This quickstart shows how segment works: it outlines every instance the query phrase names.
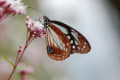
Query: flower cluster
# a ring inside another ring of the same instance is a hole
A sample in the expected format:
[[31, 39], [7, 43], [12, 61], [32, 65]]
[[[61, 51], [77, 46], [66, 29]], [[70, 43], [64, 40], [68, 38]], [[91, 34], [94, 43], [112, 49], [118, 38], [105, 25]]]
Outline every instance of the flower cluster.
[[24, 4], [20, 1], [22, 0], [0, 0], [0, 20], [2, 20], [2, 19], [7, 17], [7, 16], [11, 14], [15, 15], [20, 14], [25, 14], [26, 12], [26, 6], [24, 6]]
[[36, 38], [40, 38], [44, 37], [44, 36], [46, 33], [46, 29], [45, 29], [43, 24], [39, 21], [33, 21], [32, 18], [31, 20], [29, 16], [27, 16], [26, 21], [27, 31], [31, 34], [29, 35], [35, 39]]

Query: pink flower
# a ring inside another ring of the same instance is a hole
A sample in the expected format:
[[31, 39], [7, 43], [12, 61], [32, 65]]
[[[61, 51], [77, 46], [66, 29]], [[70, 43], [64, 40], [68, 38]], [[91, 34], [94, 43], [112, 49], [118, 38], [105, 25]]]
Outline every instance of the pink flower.
[[26, 80], [27, 73], [28, 74], [30, 74], [34, 72], [33, 68], [31, 67], [27, 67], [23, 64], [19, 64], [17, 68], [18, 70], [19, 68], [18, 72], [21, 78], [21, 80]]
[[14, 14], [12, 15], [25, 14], [26, 12], [26, 6], [24, 6], [24, 4], [20, 1], [22, 0], [0, 0], [0, 20], [2, 20], [8, 16], [9, 15]]
[[32, 18], [31, 20], [29, 16], [27, 16], [26, 21], [27, 30], [30, 35], [33, 39], [45, 37], [43, 36], [46, 34], [46, 30], [44, 29], [44, 25], [39, 21], [33, 21]]
[[22, 43], [19, 47], [19, 48], [17, 51], [19, 55], [23, 50], [23, 46]]
[[17, 71], [21, 74], [29, 74], [34, 72], [33, 68], [29, 66], [27, 67], [23, 64], [19, 64], [18, 67], [19, 70], [20, 68], [22, 69]]

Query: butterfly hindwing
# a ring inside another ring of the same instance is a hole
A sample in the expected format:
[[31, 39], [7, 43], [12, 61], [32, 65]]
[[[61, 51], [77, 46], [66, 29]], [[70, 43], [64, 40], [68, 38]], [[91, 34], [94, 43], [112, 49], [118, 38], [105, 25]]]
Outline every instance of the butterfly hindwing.
[[47, 28], [47, 37], [46, 35], [47, 41], [47, 52], [49, 57], [53, 59], [58, 61], [59, 60], [63, 60], [67, 58], [68, 57], [69, 57], [71, 49], [71, 44], [70, 46], [69, 40], [63, 32], [54, 25], [52, 23], [48, 23], [50, 27]]

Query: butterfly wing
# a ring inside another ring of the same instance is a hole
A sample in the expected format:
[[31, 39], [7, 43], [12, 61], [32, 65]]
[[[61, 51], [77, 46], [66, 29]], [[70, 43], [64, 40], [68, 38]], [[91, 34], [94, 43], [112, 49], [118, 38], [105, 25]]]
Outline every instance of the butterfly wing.
[[49, 57], [55, 60], [58, 60], [56, 61], [67, 59], [65, 58], [69, 57], [71, 49], [71, 44], [70, 46], [69, 40], [66, 36], [61, 30], [51, 23], [47, 23], [49, 24], [49, 27], [47, 29], [47, 35], [46, 36], [47, 40], [46, 38], [47, 42], [47, 52]]
[[74, 53], [79, 53], [83, 54], [84, 53], [88, 53], [89, 52], [91, 48], [89, 43], [85, 37], [79, 32], [73, 28], [69, 26], [68, 25], [58, 21], [52, 21], [51, 19], [51, 23], [52, 23], [57, 26], [56, 27], [60, 26], [59, 27], [60, 30], [60, 27], [64, 28], [66, 31], [63, 32], [67, 37], [69, 40], [71, 47], [71, 54]]

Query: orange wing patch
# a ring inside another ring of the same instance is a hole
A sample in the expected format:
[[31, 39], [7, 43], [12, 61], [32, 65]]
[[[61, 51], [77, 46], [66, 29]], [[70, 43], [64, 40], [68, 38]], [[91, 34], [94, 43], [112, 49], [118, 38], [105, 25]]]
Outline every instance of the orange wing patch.
[[47, 52], [49, 57], [53, 59], [58, 61], [66, 59], [68, 57], [69, 57], [71, 49], [71, 43], [70, 45], [69, 40], [63, 32], [54, 25], [52, 24], [48, 25], [50, 26], [47, 31]]

